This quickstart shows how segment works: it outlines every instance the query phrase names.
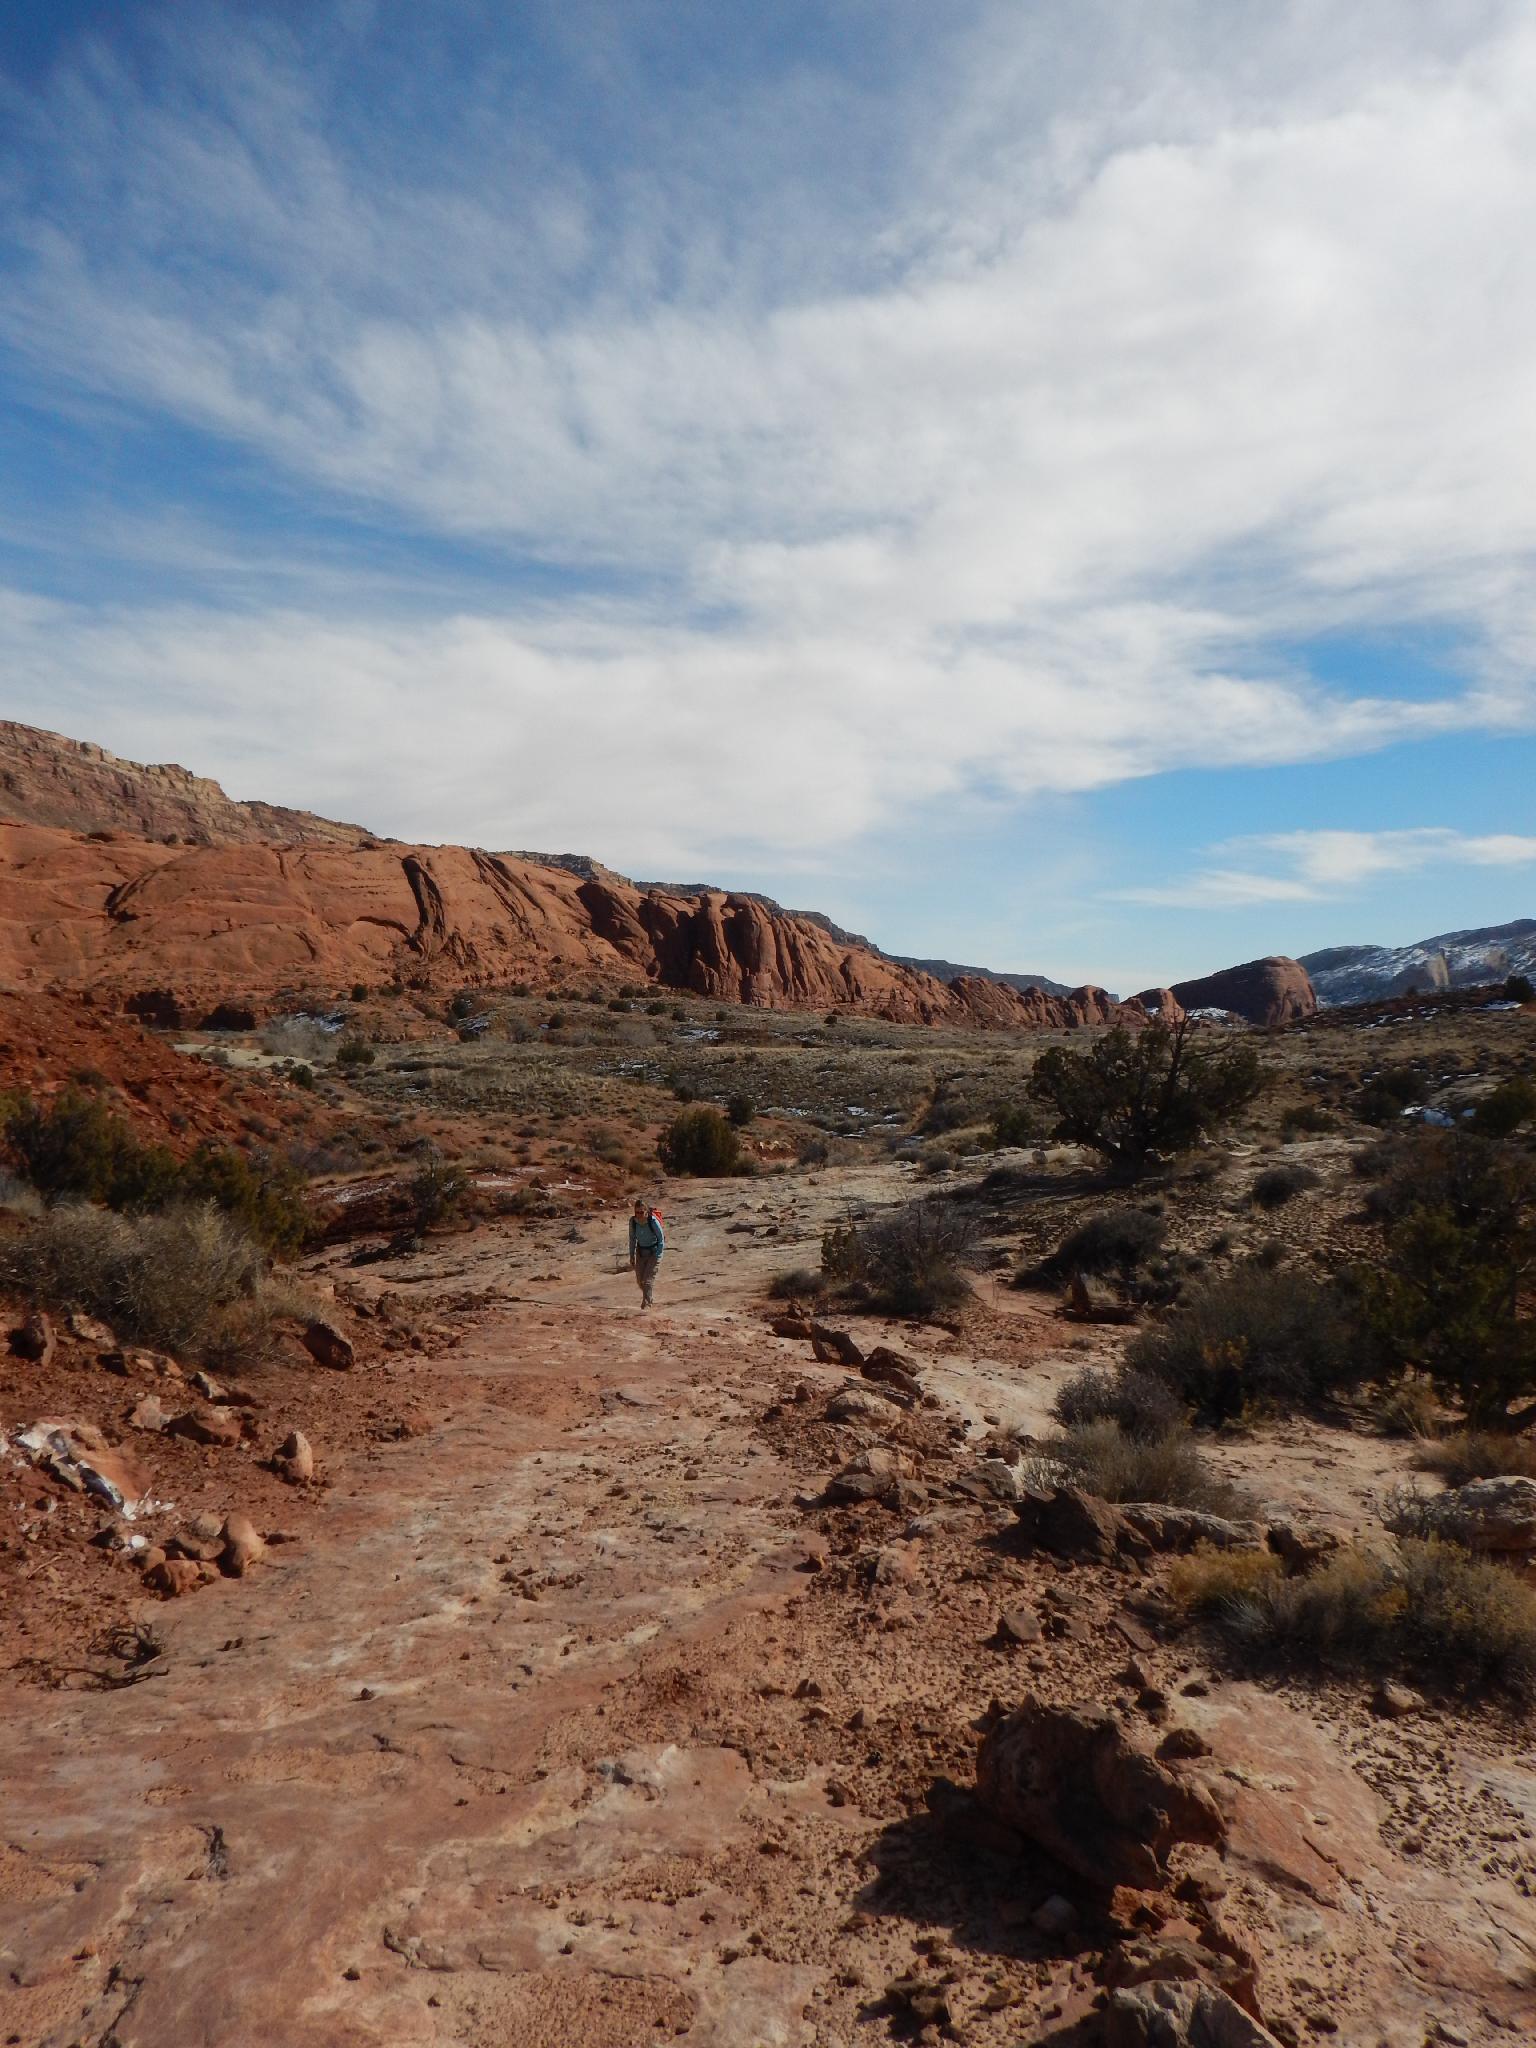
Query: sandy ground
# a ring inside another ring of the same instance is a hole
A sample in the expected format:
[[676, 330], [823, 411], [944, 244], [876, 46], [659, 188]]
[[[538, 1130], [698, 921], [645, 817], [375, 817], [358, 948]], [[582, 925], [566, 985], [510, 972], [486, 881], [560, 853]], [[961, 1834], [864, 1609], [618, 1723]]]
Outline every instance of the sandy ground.
[[[71, 1693], [12, 1683], [0, 1698], [0, 2041], [49, 2048], [410, 2048], [415, 2045], [747, 2048], [881, 2041], [907, 2025], [883, 1987], [917, 1968], [947, 1985], [954, 2038], [985, 2045], [1065, 2038], [1092, 2013], [1103, 1930], [1042, 1937], [1029, 1917], [1062, 1873], [955, 1842], [926, 1816], [923, 1794], [936, 1774], [969, 1782], [981, 1717], [1026, 1690], [1130, 1704], [1129, 1655], [1211, 1744], [1235, 1813], [1223, 1912], [1257, 1961], [1265, 2010], [1284, 2040], [1330, 2037], [1346, 2048], [1512, 2040], [1536, 2036], [1536, 1764], [1527, 1733], [1439, 1713], [1377, 1722], [1353, 1693], [1280, 1694], [1209, 1669], [1195, 1638], [1151, 1639], [1135, 1618], [1138, 1578], [1016, 1554], [1006, 1513], [948, 1489], [975, 1442], [1000, 1425], [1042, 1430], [1059, 1379], [1115, 1349], [1116, 1332], [1072, 1332], [1040, 1299], [984, 1290], [964, 1337], [877, 1323], [847, 1326], [915, 1354], [939, 1406], [913, 1425], [930, 1503], [914, 1516], [807, 1506], [861, 1435], [819, 1419], [842, 1375], [767, 1332], [756, 1297], [772, 1271], [814, 1261], [821, 1227], [851, 1200], [898, 1192], [887, 1167], [804, 1182], [704, 1187], [673, 1197], [658, 1309], [644, 1316], [620, 1259], [622, 1212], [541, 1237], [482, 1231], [399, 1266], [324, 1269], [353, 1289], [477, 1303], [449, 1363], [412, 1362], [432, 1429], [341, 1457], [304, 1543], [275, 1550], [252, 1575], [146, 1611], [166, 1645], [154, 1677], [119, 1690]], [[1264, 1491], [1353, 1527], [1404, 1461], [1400, 1445], [1297, 1426], [1219, 1453]], [[1059, 1636], [1010, 1654], [994, 1641], [999, 1609], [1025, 1597], [1061, 1619]]]

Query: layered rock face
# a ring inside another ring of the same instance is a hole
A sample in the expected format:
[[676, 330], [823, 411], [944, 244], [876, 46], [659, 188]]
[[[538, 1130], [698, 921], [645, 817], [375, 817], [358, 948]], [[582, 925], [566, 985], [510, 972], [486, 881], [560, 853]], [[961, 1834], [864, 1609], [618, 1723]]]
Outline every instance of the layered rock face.
[[266, 1002], [282, 991], [336, 992], [356, 982], [444, 987], [651, 982], [724, 1001], [774, 1008], [848, 1010], [900, 1021], [1025, 1028], [1146, 1021], [1140, 1005], [1117, 1005], [1100, 990], [1084, 988], [1063, 999], [963, 977], [952, 986], [835, 939], [818, 923], [721, 890], [681, 895], [469, 848], [363, 843], [175, 847], [125, 835], [102, 838], [37, 826], [0, 825], [0, 987], [93, 989], [163, 1024], [188, 1023], [232, 996]]
[[84, 832], [113, 831], [148, 840], [203, 845], [302, 840], [352, 844], [369, 836], [360, 829], [280, 806], [231, 800], [218, 784], [173, 764], [150, 766], [123, 760], [103, 748], [9, 721], [0, 721], [0, 818]]
[[1319, 1004], [1305, 969], [1296, 960], [1283, 956], [1272, 956], [1174, 985], [1171, 991], [1148, 991], [1138, 1000], [1152, 1008], [1170, 993], [1182, 1010], [1215, 1009], [1228, 1011], [1259, 1027], [1273, 1027], [1296, 1022], [1314, 1014]]

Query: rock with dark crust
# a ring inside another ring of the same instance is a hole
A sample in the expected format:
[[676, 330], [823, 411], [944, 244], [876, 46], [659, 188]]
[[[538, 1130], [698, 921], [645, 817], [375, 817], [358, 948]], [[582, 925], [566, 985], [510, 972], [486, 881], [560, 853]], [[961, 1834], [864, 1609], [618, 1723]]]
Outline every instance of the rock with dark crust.
[[977, 1794], [982, 1809], [1096, 1887], [1154, 1889], [1164, 1885], [1168, 1852], [1179, 1841], [1219, 1845], [1226, 1829], [1211, 1794], [1139, 1748], [1126, 1727], [1104, 1708], [1088, 1705], [1059, 1708], [1031, 1697], [995, 1725], [982, 1741], [977, 1768]]
[[[1316, 1013], [1318, 1002], [1305, 968], [1288, 956], [1270, 956], [1175, 985], [1169, 992], [1185, 1012], [1206, 1009], [1227, 1011], [1256, 1026], [1270, 1028], [1300, 1021]], [[1150, 1008], [1165, 991], [1149, 991], [1138, 999]]]

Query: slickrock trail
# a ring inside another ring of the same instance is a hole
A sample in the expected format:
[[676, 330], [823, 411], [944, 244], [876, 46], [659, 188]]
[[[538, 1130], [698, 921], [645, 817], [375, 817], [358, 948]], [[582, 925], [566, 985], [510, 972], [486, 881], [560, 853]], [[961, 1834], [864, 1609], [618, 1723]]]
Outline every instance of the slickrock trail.
[[[343, 1466], [306, 1542], [276, 1548], [263, 1568], [152, 1612], [166, 1645], [162, 1675], [106, 1693], [10, 1689], [0, 1725], [0, 2040], [45, 2048], [409, 2048], [409, 2043], [619, 2048], [683, 2037], [695, 2048], [764, 2048], [887, 2038], [886, 1983], [919, 1967], [940, 1982], [965, 2039], [992, 2048], [1064, 2029], [1093, 2005], [1089, 1942], [1040, 1932], [1033, 1915], [1058, 1878], [946, 1839], [920, 1808], [934, 1774], [972, 1781], [978, 1713], [1035, 1685], [1078, 1700], [1116, 1699], [1134, 1628], [1118, 1592], [1077, 1594], [1079, 1575], [1006, 1549], [1006, 1510], [941, 1490], [920, 1514], [809, 1514], [803, 1504], [853, 1446], [820, 1413], [845, 1375], [770, 1334], [749, 1304], [768, 1270], [801, 1261], [852, 1180], [797, 1199], [711, 1190], [673, 1200], [660, 1308], [642, 1317], [607, 1219], [554, 1246], [484, 1233], [414, 1263], [428, 1288], [501, 1287], [439, 1375], [439, 1426]], [[1536, 1812], [1528, 1758], [1452, 1755], [1437, 1728], [1329, 1731], [1275, 1699], [1216, 1678], [1178, 1707], [1215, 1749], [1238, 1791], [1227, 1865], [1235, 1940], [1263, 1954], [1270, 2009], [1329, 2026], [1340, 2042], [1418, 2048], [1435, 2013], [1461, 2041], [1507, 2038], [1531, 2011], [1536, 1925], [1494, 1822]], [[1112, 1337], [1076, 1339], [1018, 1299], [984, 1312], [985, 1354], [925, 1333], [931, 1474], [997, 1418], [1040, 1425], [1052, 1386]], [[1027, 1595], [1062, 1624], [1049, 1640], [1006, 1658], [991, 1639], [999, 1608]], [[1407, 1816], [1422, 1837], [1412, 1868], [1388, 1841], [1394, 1784], [1429, 1788]], [[1171, 1691], [1195, 1667], [1159, 1646], [1144, 1677]], [[1483, 1855], [1475, 1917], [1467, 1883]]]

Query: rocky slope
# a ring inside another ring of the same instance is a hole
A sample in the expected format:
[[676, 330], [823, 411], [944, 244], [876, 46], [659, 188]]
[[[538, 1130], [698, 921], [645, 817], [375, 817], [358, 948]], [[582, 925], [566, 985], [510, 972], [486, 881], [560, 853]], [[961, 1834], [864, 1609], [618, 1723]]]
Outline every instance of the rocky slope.
[[1363, 1002], [1400, 994], [1495, 983], [1512, 974], [1536, 975], [1536, 919], [1519, 919], [1503, 925], [1445, 933], [1397, 948], [1369, 945], [1328, 948], [1302, 956], [1300, 963], [1312, 980], [1319, 1002], [1325, 1007]]
[[[1270, 956], [1193, 980], [1175, 984], [1171, 992], [1185, 1011], [1204, 1009], [1228, 1011], [1259, 1027], [1276, 1027], [1304, 1019], [1317, 1011], [1317, 999], [1303, 964], [1284, 956]], [[1146, 991], [1137, 1000], [1150, 1008], [1159, 1006], [1159, 991]]]
[[1044, 1028], [1144, 1019], [1142, 1010], [1085, 987], [1064, 1000], [965, 977], [949, 986], [865, 950], [841, 946], [817, 923], [720, 890], [680, 896], [467, 848], [388, 844], [183, 846], [22, 825], [0, 825], [0, 988], [92, 988], [163, 1022], [190, 1021], [227, 998], [267, 1004], [282, 991], [333, 993], [358, 982], [452, 988], [527, 983], [536, 989], [649, 982], [717, 999], [772, 1008], [849, 1010], [895, 1020]]
[[146, 765], [124, 760], [98, 746], [8, 721], [0, 721], [0, 817], [17, 822], [57, 827], [81, 832], [110, 831], [171, 844], [206, 845], [305, 840], [350, 845], [369, 836], [359, 828], [280, 806], [231, 800], [219, 785], [174, 764]]

